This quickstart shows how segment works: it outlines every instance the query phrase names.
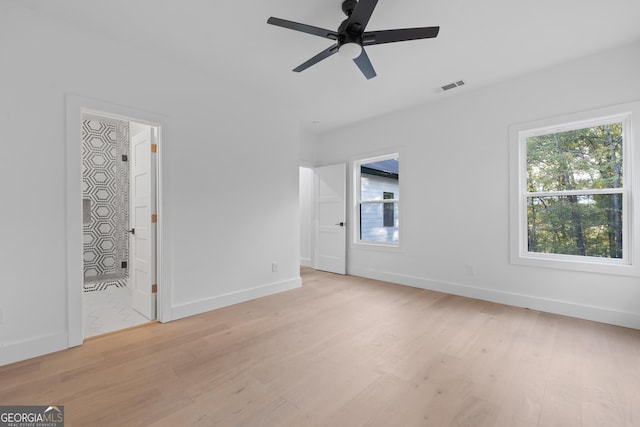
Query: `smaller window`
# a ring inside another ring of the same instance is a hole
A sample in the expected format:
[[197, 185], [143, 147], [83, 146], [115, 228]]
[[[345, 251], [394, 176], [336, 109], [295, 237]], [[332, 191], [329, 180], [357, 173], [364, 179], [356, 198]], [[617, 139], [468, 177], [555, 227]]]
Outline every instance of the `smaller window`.
[[399, 221], [398, 217], [400, 200], [399, 181], [399, 157], [397, 153], [392, 155], [366, 159], [354, 162], [355, 180], [356, 188], [354, 189], [356, 218], [354, 222], [357, 226], [356, 237], [356, 242], [398, 246], [399, 240]]

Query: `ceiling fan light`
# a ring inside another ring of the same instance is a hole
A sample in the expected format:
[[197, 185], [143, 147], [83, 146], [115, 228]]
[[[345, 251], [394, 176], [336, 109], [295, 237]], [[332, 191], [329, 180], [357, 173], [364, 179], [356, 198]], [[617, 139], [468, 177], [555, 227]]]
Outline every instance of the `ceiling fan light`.
[[350, 42], [348, 43], [342, 44], [339, 48], [338, 54], [342, 57], [349, 59], [354, 59], [360, 56], [362, 52], [362, 48], [359, 44]]

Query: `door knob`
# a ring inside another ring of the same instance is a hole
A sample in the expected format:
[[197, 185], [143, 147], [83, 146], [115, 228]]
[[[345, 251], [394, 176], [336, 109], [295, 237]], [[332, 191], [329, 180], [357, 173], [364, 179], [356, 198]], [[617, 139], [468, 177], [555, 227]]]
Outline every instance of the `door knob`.
[[345, 223], [344, 225], [344, 222], [341, 222], [334, 224], [337, 225], [341, 227], [344, 227]]

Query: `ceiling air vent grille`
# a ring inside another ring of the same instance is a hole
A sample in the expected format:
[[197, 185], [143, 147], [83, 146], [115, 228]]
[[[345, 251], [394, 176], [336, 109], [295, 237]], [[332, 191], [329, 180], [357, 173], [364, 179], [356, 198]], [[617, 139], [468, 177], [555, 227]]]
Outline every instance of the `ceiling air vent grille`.
[[447, 91], [464, 85], [465, 84], [464, 81], [460, 80], [460, 81], [455, 82], [445, 85], [441, 87], [442, 91]]

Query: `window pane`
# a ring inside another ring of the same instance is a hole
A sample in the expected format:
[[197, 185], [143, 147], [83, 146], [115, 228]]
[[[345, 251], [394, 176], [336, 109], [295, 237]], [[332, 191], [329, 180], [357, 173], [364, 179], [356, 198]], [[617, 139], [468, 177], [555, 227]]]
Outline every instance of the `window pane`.
[[362, 201], [383, 200], [385, 192], [390, 192], [395, 194], [395, 198], [399, 198], [399, 188], [398, 184], [399, 174], [399, 163], [397, 158], [362, 164], [360, 169], [361, 173], [360, 175], [361, 179], [360, 184], [361, 193], [360, 196]]
[[623, 127], [622, 122], [603, 125], [574, 130], [560, 132], [527, 138], [527, 191], [532, 192], [611, 188], [622, 188], [622, 157]]
[[[373, 203], [361, 204], [360, 209], [360, 239], [363, 241], [378, 242], [384, 242], [397, 243], [399, 235], [398, 228], [398, 202], [392, 203]], [[387, 226], [385, 222], [390, 211], [393, 221], [392, 225]], [[389, 211], [388, 205], [393, 206]]]
[[550, 197], [527, 197], [528, 235], [528, 252], [560, 254], [610, 258], [622, 258], [623, 253], [622, 230], [622, 194], [608, 194], [604, 195], [593, 195]]
[[358, 217], [359, 233], [359, 241], [375, 243], [399, 243], [398, 217], [399, 199], [399, 158], [397, 154], [386, 157], [380, 157], [374, 160], [364, 160], [357, 164], [359, 181], [359, 198], [358, 202], [359, 208]]

